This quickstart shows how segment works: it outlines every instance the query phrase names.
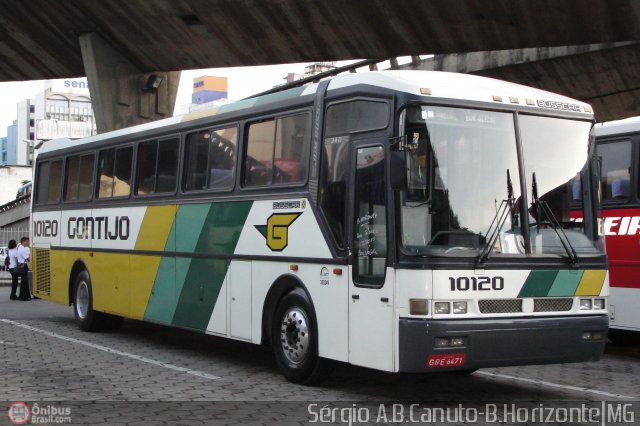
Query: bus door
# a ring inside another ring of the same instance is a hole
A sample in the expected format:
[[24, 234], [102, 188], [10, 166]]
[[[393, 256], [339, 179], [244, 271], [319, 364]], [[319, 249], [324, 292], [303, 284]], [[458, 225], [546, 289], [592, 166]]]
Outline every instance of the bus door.
[[388, 247], [387, 236], [387, 197], [385, 181], [386, 168], [385, 151], [382, 144], [383, 138], [369, 139], [355, 144], [353, 175], [353, 199], [351, 221], [351, 257], [349, 295], [349, 362], [353, 364], [388, 371], [393, 371], [393, 315], [394, 275], [386, 271]]

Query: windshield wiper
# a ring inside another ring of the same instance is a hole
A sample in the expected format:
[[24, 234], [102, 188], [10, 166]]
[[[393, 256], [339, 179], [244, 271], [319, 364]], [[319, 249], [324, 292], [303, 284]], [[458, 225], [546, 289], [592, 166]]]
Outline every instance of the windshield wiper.
[[536, 224], [543, 213], [546, 216], [551, 226], [557, 235], [570, 260], [570, 264], [575, 267], [577, 267], [579, 260], [578, 256], [574, 248], [556, 217], [546, 201], [541, 200], [538, 195], [536, 175], [534, 171], [532, 175], [532, 196], [533, 200], [532, 204], [536, 211]]
[[476, 259], [476, 265], [483, 265], [488, 259], [505, 222], [508, 217], [512, 218], [511, 222], [513, 225], [514, 202], [515, 202], [512, 183], [509, 170], [507, 168], [507, 199], [503, 200], [497, 210], [495, 215], [485, 236], [485, 243], [482, 251]]

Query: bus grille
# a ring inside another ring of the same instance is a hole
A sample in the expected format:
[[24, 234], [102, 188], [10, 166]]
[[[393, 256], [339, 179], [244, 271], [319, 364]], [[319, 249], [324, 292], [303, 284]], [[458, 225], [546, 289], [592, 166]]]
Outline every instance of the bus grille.
[[534, 312], [554, 312], [567, 311], [571, 310], [573, 303], [573, 298], [552, 298], [550, 299], [534, 299]]
[[484, 314], [501, 313], [511, 313], [522, 312], [522, 299], [490, 299], [488, 300], [479, 300], [479, 306], [480, 312]]
[[34, 279], [36, 285], [35, 289], [37, 293], [44, 294], [50, 296], [51, 287], [50, 274], [50, 251], [47, 249], [34, 249], [35, 258]]

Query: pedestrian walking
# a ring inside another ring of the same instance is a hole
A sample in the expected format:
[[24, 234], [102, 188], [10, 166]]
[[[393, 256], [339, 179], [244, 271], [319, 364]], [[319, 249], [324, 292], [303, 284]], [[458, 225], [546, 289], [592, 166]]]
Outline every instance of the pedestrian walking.
[[28, 281], [29, 262], [30, 256], [30, 250], [29, 248], [30, 242], [28, 237], [22, 237], [20, 245], [16, 248], [17, 252], [16, 258], [17, 262], [16, 270], [20, 278], [20, 288], [19, 299], [23, 301], [31, 300], [31, 294]]
[[18, 300], [17, 294], [16, 296], [19, 280], [18, 282], [19, 276], [15, 273], [15, 269], [17, 265], [17, 244], [16, 240], [10, 240], [8, 244], [8, 256], [10, 260], [9, 265], [9, 271], [11, 276], [12, 282], [11, 287], [10, 300]]

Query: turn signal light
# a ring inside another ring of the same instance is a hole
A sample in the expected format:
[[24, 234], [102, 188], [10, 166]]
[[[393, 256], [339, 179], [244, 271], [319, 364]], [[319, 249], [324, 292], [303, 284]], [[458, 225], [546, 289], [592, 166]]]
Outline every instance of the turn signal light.
[[428, 304], [426, 299], [410, 299], [410, 314], [413, 315], [427, 315], [428, 313]]

